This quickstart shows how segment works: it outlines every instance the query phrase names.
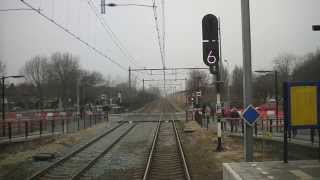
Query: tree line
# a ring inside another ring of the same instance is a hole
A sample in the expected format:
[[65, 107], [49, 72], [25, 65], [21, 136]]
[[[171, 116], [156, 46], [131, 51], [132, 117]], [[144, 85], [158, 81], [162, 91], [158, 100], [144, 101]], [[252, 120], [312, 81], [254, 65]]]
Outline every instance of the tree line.
[[[61, 104], [65, 110], [67, 108], [74, 109], [78, 103], [82, 106], [89, 104], [96, 105], [110, 104], [110, 99], [113, 99], [113, 103], [120, 104], [118, 94], [121, 93], [121, 105], [125, 108], [132, 109], [137, 108], [145, 103], [153, 100], [159, 96], [154, 90], [147, 90], [143, 92], [136, 89], [134, 85], [130, 90], [127, 83], [121, 83], [111, 80], [111, 78], [106, 79], [100, 72], [94, 71], [89, 71], [80, 67], [79, 62], [79, 58], [68, 52], [56, 52], [48, 56], [37, 55], [28, 60], [21, 69], [21, 74], [25, 76], [26, 81], [22, 83], [6, 85], [6, 96], [11, 104], [11, 107], [18, 107], [24, 109], [47, 109], [58, 108], [59, 104]], [[5, 73], [5, 66], [2, 61], [0, 64], [0, 72]]]

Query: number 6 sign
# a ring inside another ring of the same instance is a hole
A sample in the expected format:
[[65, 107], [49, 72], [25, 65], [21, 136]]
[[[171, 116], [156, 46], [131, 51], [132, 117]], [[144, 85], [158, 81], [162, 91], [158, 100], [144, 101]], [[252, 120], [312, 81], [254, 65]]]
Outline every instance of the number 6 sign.
[[217, 60], [213, 52], [213, 51], [212, 49], [209, 53], [209, 55], [207, 57], [207, 62], [212, 65], [214, 65], [215, 64]]

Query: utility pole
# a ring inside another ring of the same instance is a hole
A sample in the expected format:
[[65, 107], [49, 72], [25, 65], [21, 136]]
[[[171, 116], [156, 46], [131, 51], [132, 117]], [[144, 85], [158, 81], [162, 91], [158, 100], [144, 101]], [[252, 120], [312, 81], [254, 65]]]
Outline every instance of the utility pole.
[[79, 94], [80, 96], [80, 89], [79, 91], [80, 85], [80, 78], [78, 78], [77, 81], [77, 86], [76, 90], [77, 98], [77, 116], [76, 114], [77, 118], [80, 112], [80, 99]]
[[5, 81], [5, 77], [2, 77], [2, 122], [3, 120], [2, 128], [2, 132], [4, 137], [6, 133], [5, 124], [5, 101], [4, 103], [5, 99], [5, 83], [4, 85]]
[[128, 71], [129, 73], [129, 78], [128, 76], [129, 82], [128, 81], [129, 84], [129, 89], [131, 89], [131, 68], [130, 66]]
[[276, 119], [276, 129], [278, 133], [279, 129], [279, 123], [278, 110], [279, 112], [278, 108], [279, 104], [278, 95], [278, 71], [276, 70], [274, 71], [275, 75], [274, 73], [275, 77], [275, 101], [276, 105], [275, 109], [276, 107], [275, 111], [276, 115], [275, 113], [276, 117], [275, 115]]
[[[278, 118], [279, 120], [278, 115], [278, 103], [279, 105], [278, 98], [278, 71], [276, 70], [257, 70], [254, 72], [261, 73], [275, 73], [273, 74], [274, 76], [274, 90], [275, 106], [275, 113], [276, 127], [277, 132], [278, 130], [278, 124], [279, 126]], [[270, 121], [270, 132], [271, 134], [273, 130], [272, 125], [273, 125], [273, 121], [271, 119]]]
[[[226, 62], [228, 66], [228, 70], [227, 72], [229, 77], [230, 77], [228, 81], [227, 88], [227, 106], [225, 104], [225, 108], [226, 107], [229, 109], [231, 109], [231, 92], [232, 78], [231, 80], [232, 72], [229, 70], [232, 70], [230, 62], [226, 59], [224, 59], [224, 62]], [[221, 63], [222, 65], [224, 64], [222, 63]]]
[[145, 81], [143, 78], [142, 82], [143, 80], [143, 93], [145, 90], [144, 81]]
[[21, 78], [25, 77], [21, 75], [16, 75], [14, 76], [2, 76], [0, 77], [2, 82], [2, 134], [4, 137], [6, 133], [5, 124], [5, 79], [10, 78]]
[[185, 78], [185, 99], [186, 97], [185, 102], [186, 108], [188, 103], [188, 98], [187, 85], [187, 78]]
[[106, 5], [105, 0], [101, 0], [101, 14], [105, 14], [106, 12], [106, 8], [105, 10]]
[[[251, 51], [250, 20], [250, 11], [249, 0], [241, 0], [241, 6], [242, 28], [242, 34], [243, 56], [243, 68], [244, 94], [244, 108], [248, 107], [251, 104], [252, 100], [252, 78]], [[249, 162], [253, 161], [253, 128], [248, 124], [244, 122], [244, 128], [245, 126], [244, 135], [244, 153], [245, 161]]]
[[[196, 92], [197, 90], [196, 94], [201, 91], [200, 86], [201, 77], [199, 75], [197, 78], [197, 88]], [[200, 102], [199, 97], [200, 96], [196, 95], [196, 102], [197, 108], [200, 108]]]
[[228, 103], [228, 109], [231, 109], [231, 85], [228, 81], [227, 89], [227, 93]]

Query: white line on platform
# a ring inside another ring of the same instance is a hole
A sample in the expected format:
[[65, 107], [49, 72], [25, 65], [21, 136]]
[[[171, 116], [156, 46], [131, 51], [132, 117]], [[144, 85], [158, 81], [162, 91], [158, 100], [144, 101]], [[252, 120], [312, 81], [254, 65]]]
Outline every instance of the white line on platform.
[[267, 176], [268, 179], [274, 179], [274, 176]]
[[243, 180], [239, 174], [234, 171], [228, 163], [223, 163], [223, 165], [227, 171], [228, 172], [232, 175], [235, 180]]
[[291, 173], [300, 178], [304, 180], [307, 180], [312, 179], [314, 178], [301, 170], [297, 169], [295, 170], [290, 170]]

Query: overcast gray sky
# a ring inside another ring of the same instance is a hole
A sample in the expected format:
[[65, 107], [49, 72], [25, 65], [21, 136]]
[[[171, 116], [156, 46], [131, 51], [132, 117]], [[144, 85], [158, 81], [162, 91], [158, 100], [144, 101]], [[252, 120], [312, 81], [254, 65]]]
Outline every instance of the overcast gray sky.
[[[152, 68], [162, 68], [152, 8], [138, 7], [107, 7], [106, 13], [103, 17], [126, 49], [134, 58], [134, 64], [120, 51], [100, 24], [95, 15], [91, 10], [86, 0], [24, 0], [43, 11], [42, 12], [108, 55], [125, 67], [131, 66], [134, 68], [138, 66]], [[205, 67], [202, 61], [201, 28], [201, 18], [209, 12], [221, 18], [222, 48], [222, 58], [228, 60], [232, 66], [237, 65], [242, 65], [242, 50], [240, 0], [165, 0], [166, 55], [166, 67]], [[271, 69], [272, 60], [281, 53], [292, 53], [300, 56], [313, 51], [320, 47], [320, 32], [313, 32], [310, 27], [314, 24], [320, 24], [319, 0], [251, 0], [252, 59], [253, 69]], [[0, 12], [0, 58], [6, 63], [8, 74], [17, 74], [26, 61], [36, 54], [49, 55], [53, 52], [60, 51], [67, 51], [79, 57], [81, 66], [88, 69], [97, 71], [123, 81], [127, 78], [127, 72], [121, 69], [74, 39], [51, 23], [32, 11], [17, 11], [15, 12]], [[0, 9], [13, 8], [27, 8], [18, 0], [0, 0]], [[113, 0], [117, 3], [130, 3], [152, 4], [152, 0], [137, 0], [133, 1]], [[162, 21], [161, 8], [159, 6], [158, 13], [160, 24]], [[92, 0], [98, 9], [101, 0]], [[137, 74], [142, 78], [153, 78]], [[157, 0], [157, 5], [161, 6], [161, 1]], [[96, 13], [100, 13], [97, 8]]]

